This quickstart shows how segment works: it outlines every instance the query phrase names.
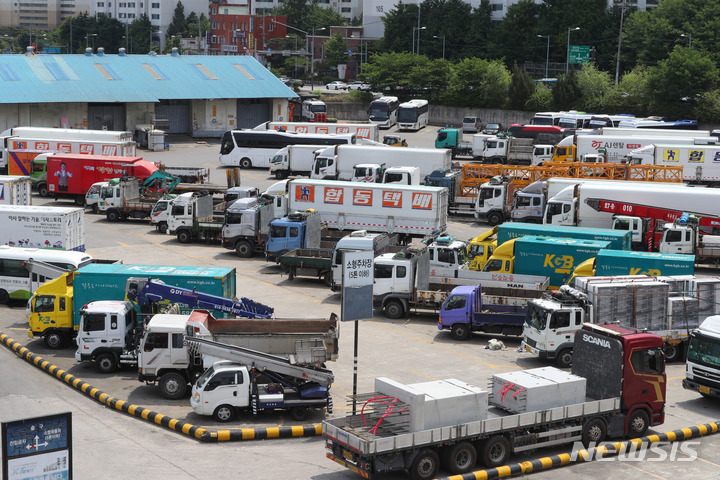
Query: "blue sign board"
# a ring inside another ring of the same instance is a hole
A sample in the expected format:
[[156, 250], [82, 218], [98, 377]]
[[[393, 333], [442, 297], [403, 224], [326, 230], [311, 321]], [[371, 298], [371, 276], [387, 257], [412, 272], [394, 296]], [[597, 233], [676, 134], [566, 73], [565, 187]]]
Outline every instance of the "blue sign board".
[[2, 423], [2, 478], [9, 480], [65, 480], [72, 479], [72, 441], [71, 412]]

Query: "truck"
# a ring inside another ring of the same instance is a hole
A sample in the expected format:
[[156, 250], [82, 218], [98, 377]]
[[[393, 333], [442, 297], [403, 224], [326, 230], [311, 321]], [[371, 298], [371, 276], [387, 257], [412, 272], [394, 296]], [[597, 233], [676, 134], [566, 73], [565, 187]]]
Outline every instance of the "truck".
[[663, 340], [666, 360], [679, 361], [684, 355], [689, 333], [705, 318], [718, 313], [718, 303], [714, 301], [719, 282], [718, 278], [702, 278], [689, 275], [659, 277], [635, 276], [580, 277], [575, 279], [575, 288], [566, 285], [545, 297], [528, 302], [528, 313], [524, 328], [524, 336], [521, 349], [547, 360], [554, 360], [559, 366], [566, 367], [573, 362], [573, 337], [583, 323], [598, 323], [608, 318], [622, 326], [650, 332], [659, 336]]
[[472, 157], [478, 159], [481, 157], [485, 147], [484, 140], [491, 135], [479, 134], [472, 135], [471, 140], [465, 140], [462, 129], [456, 128], [442, 128], [438, 130], [435, 142], [435, 148], [447, 149], [451, 151], [452, 159], [461, 156]]
[[384, 315], [393, 319], [401, 318], [413, 311], [420, 309], [438, 311], [454, 286], [474, 286], [481, 284], [486, 295], [495, 297], [487, 299], [501, 304], [506, 301], [507, 297], [538, 298], [548, 286], [548, 278], [534, 275], [508, 275], [471, 271], [467, 270], [463, 262], [465, 249], [465, 245], [460, 242], [447, 240], [442, 237], [428, 246], [421, 243], [413, 243], [398, 252], [378, 255], [374, 260], [373, 304], [374, 309], [383, 311]]
[[[316, 134], [354, 134], [358, 138], [366, 139], [379, 142], [379, 129], [377, 124], [367, 123], [345, 123], [341, 122], [333, 123], [323, 123], [316, 120], [309, 122], [281, 122], [277, 121], [265, 122], [255, 127], [254, 130], [281, 130], [293, 133]], [[324, 109], [319, 113], [325, 113]], [[320, 102], [324, 106], [324, 102]]]
[[279, 150], [270, 161], [269, 173], [279, 180], [284, 179], [291, 175], [296, 176], [310, 176], [316, 153], [320, 150], [326, 149], [327, 145], [289, 145]]
[[0, 235], [0, 245], [6, 245], [20, 247], [47, 248], [85, 252], [85, 235], [84, 210], [80, 208], [24, 205], [0, 205], [0, 224], [4, 225]]
[[720, 168], [716, 161], [720, 156], [720, 145], [703, 145], [697, 144], [693, 145], [681, 144], [672, 139], [672, 143], [666, 141], [647, 146], [629, 153], [626, 158], [627, 163], [650, 165], [662, 165], [683, 166], [682, 179], [691, 184], [706, 185], [713, 187], [719, 187]]
[[447, 199], [447, 189], [439, 187], [411, 186], [320, 180], [292, 179], [287, 184], [289, 211], [303, 211], [311, 208], [319, 213], [322, 221], [329, 229], [342, 230], [366, 230], [370, 232], [398, 233], [405, 237], [421, 237], [446, 231], [448, 215]]
[[20, 126], [11, 128], [0, 133], [0, 140], [9, 137], [76, 139], [89, 139], [106, 140], [129, 141], [133, 140], [133, 133], [128, 131], [94, 130], [79, 128], [63, 128], [47, 127], [25, 126]]
[[298, 211], [279, 219], [271, 220], [267, 239], [265, 243], [265, 260], [278, 262], [284, 254], [297, 249], [317, 249], [331, 246], [335, 243], [324, 243], [322, 237], [326, 232], [321, 224], [320, 217], [316, 212]]
[[[269, 235], [271, 221], [275, 218], [274, 199], [264, 195], [257, 198], [246, 198], [237, 200], [226, 209], [221, 232], [222, 246], [227, 249], [234, 250], [239, 257], [250, 258], [257, 254], [264, 254]], [[302, 220], [294, 223], [291, 227], [300, 229], [306, 223]], [[287, 210], [283, 207], [282, 212]]]
[[[435, 170], [451, 168], [452, 159], [449, 151], [433, 149], [413, 148], [394, 149], [386, 146], [348, 145], [336, 145], [325, 149], [317, 154], [312, 167], [311, 179], [339, 180], [350, 181], [355, 177], [355, 166], [359, 164], [370, 164], [377, 165], [376, 171], [381, 165], [383, 168], [405, 166], [420, 168], [420, 178], [424, 178]], [[377, 178], [377, 174], [372, 174], [371, 178]]]
[[691, 332], [687, 350], [686, 369], [685, 377], [682, 382], [683, 388], [696, 391], [704, 397], [720, 399], [720, 367], [720, 316], [714, 315], [706, 318], [699, 326]]
[[[220, 239], [223, 225], [223, 213], [219, 212], [218, 216], [214, 217], [213, 200], [212, 195], [208, 192], [193, 192], [180, 194], [171, 200], [167, 208], [168, 212], [166, 234], [175, 234], [180, 243], [188, 243], [195, 240], [213, 241]], [[156, 211], [154, 205], [152, 211]]]
[[[673, 145], [709, 145], [718, 143], [718, 137], [703, 136], [696, 131], [688, 131], [686, 137], [680, 136], [667, 137], [654, 134], [644, 136], [642, 128], [636, 135], [610, 135], [605, 132], [603, 134], [577, 135], [564, 138], [557, 147], [567, 147], [556, 153], [550, 160], [554, 162], [573, 161], [581, 161], [588, 156], [603, 154], [607, 162], [616, 163], [627, 162], [626, 157], [635, 151], [658, 143], [667, 144], [669, 139]], [[653, 162], [635, 162], [639, 163], [655, 163]]]
[[[208, 184], [210, 177], [210, 171], [208, 167], [174, 166], [169, 166], [156, 161], [155, 165], [158, 169], [168, 174], [169, 175], [180, 179], [180, 183], [193, 184]], [[132, 175], [139, 176], [136, 173]]]
[[493, 255], [487, 262], [483, 271], [496, 273], [547, 276], [549, 280], [549, 288], [556, 288], [569, 282], [573, 274], [574, 268], [590, 258], [594, 258], [604, 249], [610, 249], [610, 241], [585, 240], [581, 239], [544, 237], [528, 235], [506, 241], [495, 249]]
[[133, 277], [151, 277], [171, 285], [192, 289], [226, 298], [235, 297], [236, 285], [235, 268], [151, 265], [111, 264], [90, 264], [61, 276], [40, 286], [28, 302], [29, 316], [28, 338], [42, 337], [47, 347], [53, 349], [60, 349], [70, 342], [77, 334], [80, 318], [79, 311], [85, 305], [98, 298], [106, 300], [126, 300], [126, 279]]
[[482, 295], [482, 286], [460, 286], [453, 289], [439, 310], [438, 330], [450, 330], [452, 337], [456, 340], [466, 340], [470, 338], [472, 333], [476, 331], [506, 335], [522, 335], [527, 308], [527, 298], [521, 298], [505, 297], [490, 299]]
[[357, 230], [346, 235], [339, 239], [334, 245], [331, 259], [331, 275], [332, 283], [330, 286], [332, 291], [340, 291], [342, 287], [344, 255], [345, 251], [373, 251], [375, 257], [383, 253], [396, 252], [401, 248], [401, 240], [397, 234], [379, 233], [371, 233], [366, 230]]
[[503, 177], [495, 177], [479, 186], [475, 203], [474, 217], [479, 220], [486, 221], [489, 225], [494, 226], [499, 224], [510, 218], [514, 191], [514, 184]]
[[629, 275], [664, 276], [679, 275], [693, 275], [695, 267], [695, 257], [691, 255], [636, 251], [607, 250], [598, 252], [596, 256], [588, 259], [576, 265], [569, 283], [577, 277], [583, 277]]
[[[562, 444], [582, 441], [586, 447], [598, 445], [607, 437], [642, 437], [650, 426], [661, 425], [664, 421], [666, 378], [661, 339], [655, 335], [631, 330], [615, 325], [585, 325], [575, 338], [577, 359], [571, 373], [548, 367], [493, 375], [490, 392], [465, 381], [447, 379], [406, 385], [388, 378], [375, 378], [374, 393], [362, 393], [352, 397], [361, 405], [359, 412], [324, 420], [322, 426], [327, 458], [367, 478], [381, 473], [405, 470], [415, 480], [435, 479], [440, 468], [440, 457], [448, 474], [463, 474], [472, 471], [478, 459], [487, 468], [503, 468], [512, 454]], [[642, 372], [634, 368], [640, 361], [643, 365]]]
[[381, 183], [388, 184], [413, 185], [420, 185], [421, 183], [420, 171], [419, 167], [407, 166], [399, 166], [395, 167], [390, 167], [383, 170], [382, 175]]
[[100, 200], [98, 203], [98, 211], [105, 214], [108, 221], [115, 222], [131, 218], [144, 219], [150, 217], [153, 209], [157, 201], [164, 195], [157, 193], [148, 195], [141, 193], [143, 182], [139, 179], [135, 177], [122, 177], [109, 180], [107, 186], [101, 187], [100, 194]]
[[11, 153], [20, 150], [42, 150], [48, 152], [58, 152], [75, 154], [132, 157], [136, 157], [136, 143], [130, 140], [114, 140], [82, 139], [72, 138], [66, 139], [50, 136], [36, 137], [17, 136], [7, 138], [1, 151], [0, 168], [5, 175], [8, 170], [8, 159]]
[[468, 246], [468, 253], [469, 269], [474, 270], [482, 270], [497, 247], [512, 239], [530, 235], [608, 241], [610, 242], [610, 248], [618, 250], [630, 250], [632, 246], [630, 232], [613, 229], [594, 229], [549, 225], [533, 225], [516, 222], [506, 222], [471, 239]]
[[[226, 422], [232, 420], [238, 410], [251, 410], [254, 416], [263, 410], [286, 409], [296, 421], [306, 420], [310, 409], [327, 409], [327, 413], [332, 413], [332, 400], [329, 390], [335, 378], [331, 371], [321, 366], [309, 366], [293, 364], [285, 358], [241, 347], [221, 344], [208, 340], [186, 336], [185, 340], [191, 348], [202, 354], [226, 359], [215, 363], [198, 378], [192, 389], [190, 402], [194, 412], [200, 415], [212, 415], [217, 421]], [[216, 388], [221, 385], [229, 385], [223, 388]]]
[[32, 187], [31, 178], [27, 176], [7, 175], [0, 175], [0, 205], [12, 205], [29, 206], [32, 202]]

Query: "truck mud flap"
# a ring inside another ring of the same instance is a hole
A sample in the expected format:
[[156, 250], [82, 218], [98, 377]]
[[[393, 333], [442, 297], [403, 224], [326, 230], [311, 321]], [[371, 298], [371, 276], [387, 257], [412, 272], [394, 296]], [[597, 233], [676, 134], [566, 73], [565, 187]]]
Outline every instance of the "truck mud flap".
[[318, 436], [322, 435], [322, 423], [296, 426], [284, 426], [260, 428], [242, 428], [231, 430], [218, 430], [214, 431], [173, 418], [111, 396], [63, 370], [47, 361], [7, 335], [0, 331], [0, 342], [27, 362], [68, 385], [101, 404], [113, 409], [166, 428], [204, 442], [220, 442]]

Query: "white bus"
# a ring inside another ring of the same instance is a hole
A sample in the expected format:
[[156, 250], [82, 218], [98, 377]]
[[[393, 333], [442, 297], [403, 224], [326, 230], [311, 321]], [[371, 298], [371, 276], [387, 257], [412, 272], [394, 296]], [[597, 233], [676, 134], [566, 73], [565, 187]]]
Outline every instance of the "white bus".
[[558, 126], [561, 118], [565, 116], [569, 113], [583, 113], [581, 112], [537, 112], [533, 117], [530, 122], [531, 125], [543, 125]]
[[382, 128], [389, 128], [397, 123], [398, 108], [400, 104], [398, 98], [394, 96], [384, 96], [372, 101], [368, 109], [369, 121], [373, 124], [378, 124]]
[[414, 99], [399, 105], [398, 110], [398, 126], [400, 130], [418, 130], [424, 127], [428, 124], [429, 116], [429, 104], [427, 100], [418, 99]]
[[52, 265], [68, 271], [81, 267], [93, 262], [93, 257], [83, 252], [46, 249], [15, 247], [4, 245], [0, 247], [0, 304], [6, 304], [10, 299], [19, 300], [28, 300], [38, 286], [59, 276], [48, 273], [35, 273], [31, 275], [26, 263], [30, 259]]
[[290, 145], [302, 145], [306, 144], [321, 145], [356, 144], [356, 134], [340, 134], [336, 135], [324, 134], [302, 134], [270, 130], [266, 131], [250, 130], [233, 130], [224, 132], [222, 139], [219, 160], [220, 164], [224, 166], [240, 166], [244, 168], [255, 167], [269, 169], [270, 161], [279, 150]]

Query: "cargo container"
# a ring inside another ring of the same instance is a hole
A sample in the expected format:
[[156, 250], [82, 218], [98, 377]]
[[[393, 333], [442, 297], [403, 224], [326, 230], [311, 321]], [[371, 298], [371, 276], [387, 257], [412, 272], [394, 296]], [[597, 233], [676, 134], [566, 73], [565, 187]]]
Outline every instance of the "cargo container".
[[133, 133], [129, 131], [94, 130], [75, 128], [33, 127], [35, 126], [21, 126], [12, 128], [0, 133], [0, 137], [16, 137], [39, 138], [73, 139], [88, 140], [92, 139], [96, 140], [129, 141], [133, 141]]
[[12, 175], [8, 176], [4, 176], [0, 175], [0, 205], [17, 205], [26, 206], [31, 204], [31, 181], [30, 177], [24, 176], [16, 176]]
[[41, 196], [50, 196], [56, 199], [63, 197], [73, 198], [78, 205], [84, 205], [86, 192], [95, 183], [121, 177], [125, 174], [144, 180], [153, 174], [158, 169], [155, 165], [139, 157], [126, 157], [91, 155], [65, 154], [56, 153], [39, 155], [32, 163], [34, 172], [45, 171], [46, 180], [37, 182], [37, 189]]
[[68, 250], [85, 251], [85, 237], [84, 210], [80, 208], [57, 207], [14, 205], [0, 205], [0, 224], [2, 228], [0, 232], [0, 245]]
[[610, 242], [533, 236], [526, 236], [506, 242], [496, 249], [493, 255], [488, 261], [484, 269], [485, 272], [509, 273], [549, 277], [549, 288], [557, 288], [562, 285], [568, 283], [576, 266], [588, 259], [597, 256], [598, 252], [609, 247]]
[[596, 228], [586, 228], [551, 225], [536, 225], [524, 223], [511, 222], [507, 222], [498, 226], [497, 239], [497, 245], [501, 245], [507, 241], [529, 235], [544, 237], [569, 238], [585, 240], [605, 241], [609, 242], [609, 248], [616, 250], [631, 250], [631, 236], [630, 232], [617, 230]]
[[651, 252], [608, 250], [599, 252], [594, 258], [590, 258], [575, 267], [573, 278], [578, 277], [631, 275], [663, 276], [676, 275], [694, 275], [695, 256], [691, 255], [670, 254]]
[[398, 186], [391, 184], [378, 184], [336, 181], [295, 179], [288, 182], [289, 211], [313, 209], [320, 213], [322, 221], [327, 223], [328, 228], [340, 230], [366, 230], [372, 232], [398, 233], [413, 236], [422, 236], [445, 231], [447, 226], [447, 206], [448, 196], [447, 189], [440, 187], [408, 186]]
[[[150, 278], [175, 286], [182, 287], [226, 298], [236, 297], [236, 277], [234, 268], [183, 266], [104, 264], [91, 264], [60, 277], [39, 287], [29, 302], [30, 309], [28, 337], [44, 337], [47, 347], [55, 349], [60, 348], [76, 335], [80, 319], [79, 311], [85, 305], [96, 300], [126, 300], [126, 280], [131, 277]], [[181, 307], [181, 313], [189, 313], [190, 309]]]
[[37, 182], [46, 180], [46, 170], [40, 165], [40, 171], [36, 172], [33, 171], [32, 161], [40, 154], [59, 153], [54, 151], [34, 150], [30, 149], [26, 150], [20, 149], [8, 153], [8, 175], [17, 175], [30, 176], [32, 180], [33, 186], [35, 186]]

